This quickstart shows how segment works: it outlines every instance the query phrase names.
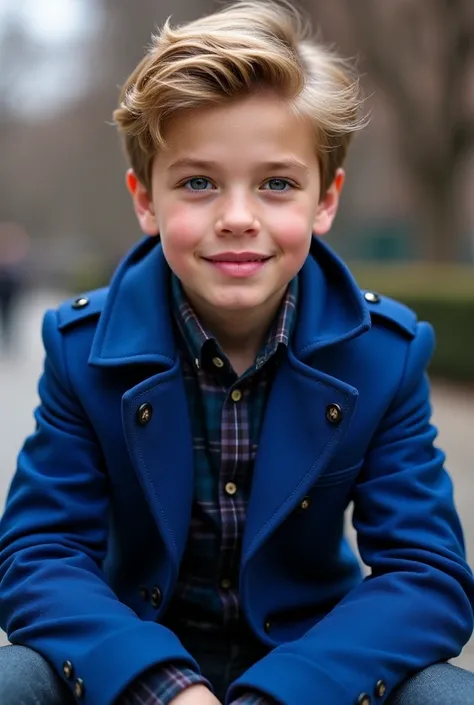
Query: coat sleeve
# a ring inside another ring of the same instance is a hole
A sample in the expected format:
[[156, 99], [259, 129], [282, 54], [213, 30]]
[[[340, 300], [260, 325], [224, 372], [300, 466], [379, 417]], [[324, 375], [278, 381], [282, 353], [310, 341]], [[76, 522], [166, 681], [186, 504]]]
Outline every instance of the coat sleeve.
[[[43, 327], [43, 335], [46, 351], [44, 371], [39, 383], [40, 404], [35, 413], [36, 430], [26, 441], [20, 455], [0, 526], [0, 622], [12, 643], [30, 647], [44, 656], [74, 692], [76, 679], [81, 679], [83, 692], [81, 702], [91, 705], [109, 705], [126, 686], [141, 673], [152, 666], [172, 661], [198, 671], [198, 667], [171, 631], [156, 623], [143, 621], [117, 598], [105, 582], [101, 567], [106, 553], [108, 520], [108, 501], [107, 480], [99, 444], [81, 406], [70, 389], [62, 347], [63, 343], [54, 312], [47, 312]], [[67, 662], [72, 663], [72, 677], [66, 677], [71, 670], [62, 666]]]
[[415, 339], [409, 343], [403, 376], [397, 393], [372, 440], [354, 495], [354, 521], [362, 560], [371, 568], [371, 574], [342, 600], [324, 619], [301, 638], [278, 647], [244, 674], [230, 689], [229, 700], [236, 697], [241, 690], [253, 687], [268, 694], [284, 705], [300, 705], [307, 702], [352, 705], [363, 700], [366, 693], [372, 702], [383, 703], [396, 686], [411, 674], [436, 662], [445, 661], [459, 654], [472, 633], [474, 592], [472, 574], [465, 560], [462, 530], [453, 502], [451, 481], [443, 467], [444, 455], [434, 445], [436, 431], [430, 423], [431, 412], [426, 367], [433, 351], [433, 332], [428, 324], [419, 322]]

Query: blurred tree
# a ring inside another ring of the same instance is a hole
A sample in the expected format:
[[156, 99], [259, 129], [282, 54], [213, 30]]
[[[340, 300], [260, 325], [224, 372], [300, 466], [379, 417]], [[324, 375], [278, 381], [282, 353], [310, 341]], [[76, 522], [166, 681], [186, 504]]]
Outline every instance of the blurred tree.
[[462, 181], [465, 168], [474, 151], [474, 10], [473, 0], [395, 0], [389, 4], [384, 0], [339, 0], [330, 4], [338, 12], [329, 17], [328, 3], [317, 0], [309, 0], [305, 4], [310, 14], [319, 19], [329, 21], [336, 39], [344, 30], [352, 50], [361, 55], [369, 76], [382, 91], [391, 105], [396, 119], [399, 148], [413, 194], [414, 217], [422, 243], [422, 253], [425, 258], [436, 261], [458, 260], [470, 255], [469, 229], [462, 199]]
[[[154, 0], [143, 0], [137, 5], [127, 0], [96, 0], [97, 23], [100, 17], [100, 41], [94, 36], [87, 50], [89, 80], [88, 93], [79, 101], [69, 106], [67, 113], [58, 116], [47, 128], [49, 133], [56, 133], [56, 142], [62, 145], [51, 158], [67, 174], [69, 178], [57, 180], [57, 202], [56, 225], [62, 222], [62, 227], [81, 243], [83, 252], [89, 252], [93, 260], [84, 266], [94, 268], [99, 259], [99, 268], [105, 260], [111, 267], [140, 234], [125, 187], [126, 162], [123, 157], [117, 132], [111, 123], [113, 111], [118, 101], [120, 86], [144, 54], [144, 48], [150, 43], [152, 33], [171, 13], [175, 22], [194, 18], [206, 9], [205, 0], [163, 0], [159, 3]], [[64, 164], [65, 153], [71, 163]], [[91, 270], [91, 282], [95, 278]], [[50, 145], [53, 139], [46, 140]]]
[[27, 36], [21, 23], [17, 17], [5, 15], [3, 19], [2, 34], [0, 45], [0, 65], [2, 69], [0, 73], [0, 152], [2, 156], [2, 167], [0, 171], [0, 222], [14, 220], [17, 216], [19, 195], [12, 182], [10, 167], [14, 164], [15, 154], [16, 115], [14, 109], [16, 96], [21, 77], [33, 65], [41, 59], [41, 48]]

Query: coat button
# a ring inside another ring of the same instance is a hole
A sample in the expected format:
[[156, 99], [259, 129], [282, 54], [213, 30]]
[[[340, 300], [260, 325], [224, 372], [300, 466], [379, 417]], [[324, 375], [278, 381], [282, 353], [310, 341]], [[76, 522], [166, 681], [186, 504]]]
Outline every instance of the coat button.
[[333, 403], [328, 405], [326, 409], [326, 417], [328, 421], [332, 424], [337, 425], [342, 421], [343, 415], [342, 409], [337, 403]]
[[72, 304], [72, 308], [75, 309], [81, 309], [85, 307], [89, 304], [89, 299], [85, 297], [80, 297], [75, 300]]
[[375, 693], [377, 697], [382, 698], [385, 696], [387, 689], [385, 682], [382, 680], [380, 680], [376, 683], [375, 688]]
[[381, 298], [377, 293], [373, 292], [366, 292], [364, 295], [365, 300], [369, 303], [377, 304], [381, 302]]
[[148, 424], [151, 419], [153, 412], [152, 406], [148, 403], [144, 403], [138, 408], [136, 416], [137, 416], [137, 420], [140, 425], [144, 425]]
[[162, 593], [161, 591], [158, 587], [154, 586], [151, 592], [151, 603], [153, 607], [157, 609], [161, 604], [162, 602]]
[[141, 597], [144, 601], [148, 601], [149, 597], [149, 591], [147, 587], [145, 586], [140, 586], [139, 589], [139, 593]]
[[83, 697], [85, 692], [85, 688], [83, 680], [81, 678], [77, 678], [75, 682], [75, 684], [74, 688], [75, 694], [78, 698], [82, 698]]
[[69, 661], [65, 661], [63, 664], [63, 672], [64, 676], [68, 679], [71, 679], [73, 676], [73, 664]]
[[264, 629], [265, 633], [269, 634], [272, 628], [272, 624], [270, 620], [266, 620], [264, 624]]
[[357, 701], [357, 705], [371, 705], [371, 699], [368, 694], [364, 693], [362, 693], [359, 697]]

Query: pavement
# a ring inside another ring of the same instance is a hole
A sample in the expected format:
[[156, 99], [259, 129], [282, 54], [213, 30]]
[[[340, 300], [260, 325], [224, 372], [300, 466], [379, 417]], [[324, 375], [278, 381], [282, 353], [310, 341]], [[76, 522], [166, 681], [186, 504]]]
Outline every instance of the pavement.
[[[3, 507], [4, 500], [15, 465], [16, 455], [26, 435], [34, 429], [32, 412], [37, 402], [36, 388], [43, 361], [43, 353], [40, 336], [42, 315], [47, 308], [56, 306], [66, 296], [60, 292], [43, 291], [32, 293], [22, 301], [18, 316], [19, 324], [14, 352], [0, 360], [0, 506]], [[447, 466], [454, 480], [456, 502], [464, 526], [468, 555], [474, 566], [474, 390], [437, 383], [433, 385], [433, 420], [439, 431], [438, 444], [447, 452]], [[474, 671], [474, 637], [454, 663]], [[5, 635], [0, 631], [0, 646], [7, 643]]]

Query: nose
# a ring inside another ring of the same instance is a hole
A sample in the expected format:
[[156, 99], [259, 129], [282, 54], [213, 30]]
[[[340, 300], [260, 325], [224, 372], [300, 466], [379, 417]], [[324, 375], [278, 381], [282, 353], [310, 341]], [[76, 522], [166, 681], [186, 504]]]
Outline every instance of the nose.
[[234, 193], [229, 195], [221, 201], [221, 208], [216, 223], [216, 234], [223, 236], [240, 236], [245, 235], [250, 236], [258, 234], [260, 227], [251, 197], [242, 193]]

